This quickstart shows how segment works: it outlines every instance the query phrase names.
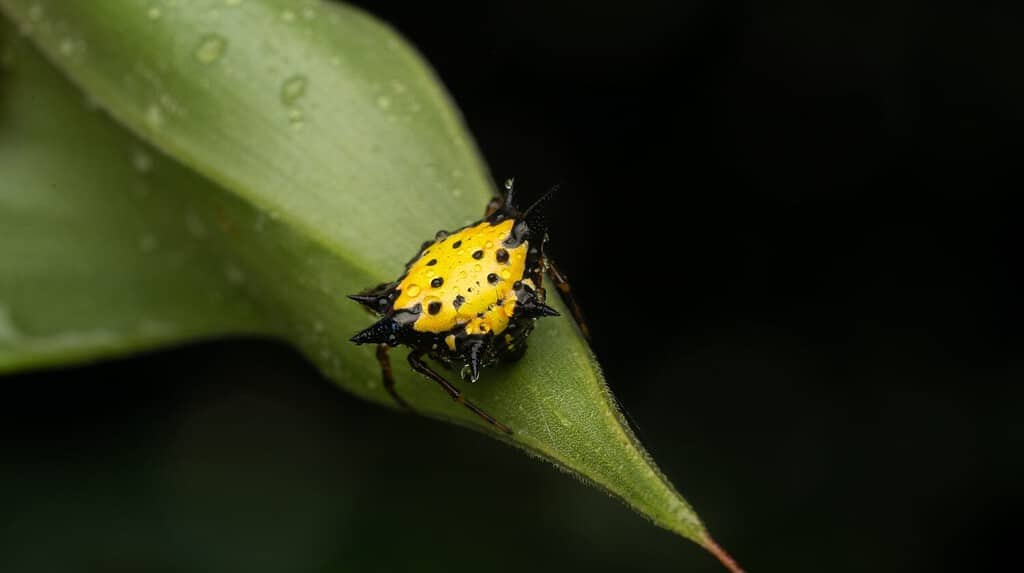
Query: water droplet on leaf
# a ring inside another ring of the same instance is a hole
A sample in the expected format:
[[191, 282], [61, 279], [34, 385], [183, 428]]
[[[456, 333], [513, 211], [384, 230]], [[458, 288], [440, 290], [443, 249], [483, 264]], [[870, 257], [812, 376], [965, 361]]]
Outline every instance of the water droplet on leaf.
[[153, 160], [151, 156], [143, 150], [138, 149], [133, 152], [132, 159], [132, 164], [135, 170], [143, 174], [148, 173], [153, 168]]
[[284, 81], [281, 87], [280, 98], [281, 102], [287, 106], [292, 106], [304, 95], [307, 88], [308, 82], [306, 76], [299, 74], [290, 77]]
[[211, 64], [217, 61], [224, 53], [227, 47], [227, 40], [221, 36], [216, 34], [208, 34], [203, 36], [194, 53], [196, 60], [205, 65]]

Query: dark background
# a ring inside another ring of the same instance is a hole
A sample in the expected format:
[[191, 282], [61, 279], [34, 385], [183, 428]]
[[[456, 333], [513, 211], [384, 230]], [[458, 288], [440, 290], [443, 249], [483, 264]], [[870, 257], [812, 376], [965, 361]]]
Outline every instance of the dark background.
[[[655, 457], [704, 518], [715, 536], [749, 571], [984, 571], [1014, 560], [1022, 498], [1023, 374], [1019, 211], [1008, 202], [1021, 188], [1019, 156], [1024, 83], [1020, 8], [978, 2], [957, 7], [911, 2], [632, 2], [607, 4], [524, 2], [462, 6], [391, 1], [363, 4], [408, 36], [434, 66], [461, 108], [497, 179], [513, 176], [528, 197], [558, 182], [563, 189], [552, 209], [551, 251], [572, 279], [588, 316], [605, 374]], [[201, 345], [96, 366], [11, 377], [0, 387], [0, 563], [5, 571], [66, 570], [75, 562], [88, 571], [558, 571], [723, 571], [708, 555], [547, 466], [469, 431], [371, 406], [340, 392], [289, 349], [267, 342], [235, 341]]]

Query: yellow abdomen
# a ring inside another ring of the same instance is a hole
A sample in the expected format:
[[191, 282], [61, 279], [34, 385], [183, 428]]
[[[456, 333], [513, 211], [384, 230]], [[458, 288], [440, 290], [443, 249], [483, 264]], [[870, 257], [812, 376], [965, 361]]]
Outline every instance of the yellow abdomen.
[[464, 325], [467, 334], [501, 333], [507, 326], [516, 302], [513, 284], [524, 276], [528, 243], [524, 242], [513, 247], [506, 247], [503, 243], [512, 230], [514, 221], [510, 219], [495, 225], [485, 222], [449, 235], [426, 248], [419, 258], [409, 266], [407, 274], [398, 285], [401, 294], [394, 302], [394, 310], [411, 310], [420, 304], [420, 313], [412, 327], [421, 332], [441, 333]]

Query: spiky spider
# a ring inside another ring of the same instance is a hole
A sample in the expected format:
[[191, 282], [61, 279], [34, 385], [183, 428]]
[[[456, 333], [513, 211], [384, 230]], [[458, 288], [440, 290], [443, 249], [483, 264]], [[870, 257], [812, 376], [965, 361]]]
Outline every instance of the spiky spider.
[[514, 206], [512, 179], [505, 183], [506, 196], [492, 199], [482, 220], [452, 232], [439, 231], [433, 240], [425, 242], [398, 279], [349, 297], [379, 315], [379, 320], [350, 339], [357, 344], [376, 343], [385, 388], [400, 406], [409, 407], [396, 391], [388, 354], [389, 348], [401, 345], [410, 347], [408, 361], [412, 369], [439, 384], [449, 395], [499, 430], [511, 434], [510, 429], [464, 397], [456, 387], [424, 361], [425, 355], [450, 368], [461, 365], [461, 377], [476, 383], [482, 369], [503, 361], [517, 361], [526, 351], [526, 339], [533, 330], [536, 319], [560, 314], [545, 303], [546, 294], [541, 281], [546, 271], [564, 296], [585, 337], [587, 330], [567, 282], [543, 251], [548, 234], [537, 209], [550, 197], [550, 191], [523, 212]]

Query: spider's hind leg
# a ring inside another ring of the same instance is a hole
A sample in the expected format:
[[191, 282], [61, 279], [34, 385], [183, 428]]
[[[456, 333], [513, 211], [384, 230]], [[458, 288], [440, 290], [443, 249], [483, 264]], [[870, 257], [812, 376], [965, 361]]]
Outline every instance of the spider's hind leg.
[[561, 294], [564, 300], [569, 307], [574, 319], [579, 327], [581, 332], [588, 343], [591, 341], [590, 330], [584, 318], [582, 309], [573, 294], [569, 282], [563, 273], [558, 269], [553, 260], [546, 256], [544, 257], [544, 265], [550, 278]]
[[397, 392], [390, 362], [388, 355], [390, 348], [386, 343], [382, 343], [377, 346], [376, 356], [381, 369], [384, 387], [398, 405], [403, 408], [409, 410], [413, 410], [410, 406]]
[[423, 352], [414, 350], [408, 356], [408, 361], [413, 370], [429, 378], [438, 384], [449, 394], [452, 399], [461, 404], [491, 425], [505, 434], [512, 434], [511, 429], [506, 426], [464, 397], [458, 389], [430, 367], [427, 363], [422, 360]]

